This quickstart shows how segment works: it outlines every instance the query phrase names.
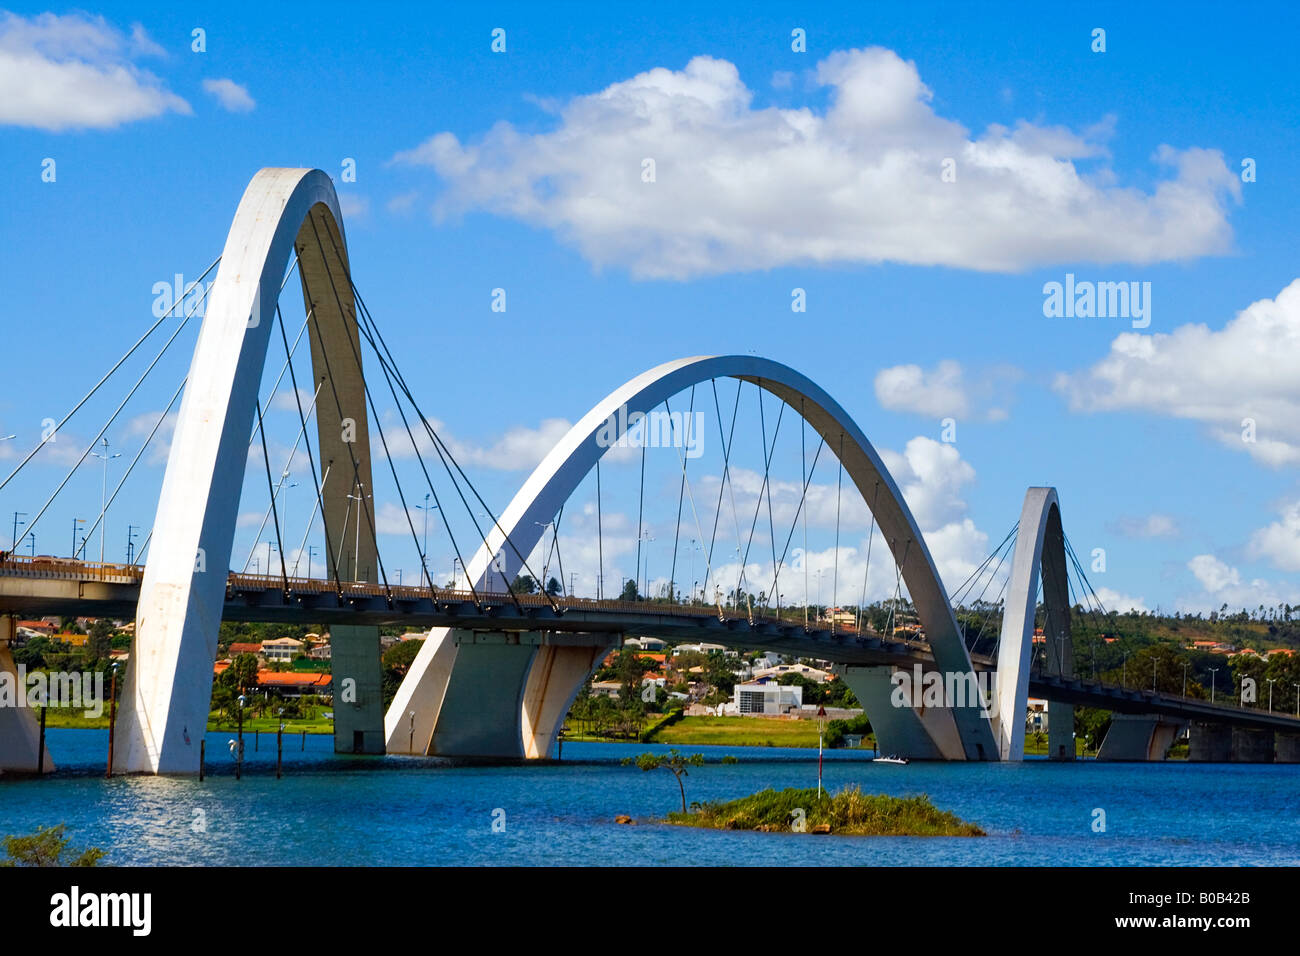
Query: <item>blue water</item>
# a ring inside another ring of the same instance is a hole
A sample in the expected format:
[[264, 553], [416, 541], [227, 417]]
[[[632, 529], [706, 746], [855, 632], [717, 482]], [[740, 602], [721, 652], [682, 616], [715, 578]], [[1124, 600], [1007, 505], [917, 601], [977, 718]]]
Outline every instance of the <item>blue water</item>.
[[[335, 757], [329, 736], [285, 737], [285, 778], [274, 778], [275, 737], [247, 738], [244, 777], [236, 781], [225, 732], [208, 734], [209, 778], [102, 777], [106, 745], [104, 731], [50, 730], [49, 746], [61, 773], [44, 779], [0, 779], [0, 834], [27, 833], [39, 826], [66, 823], [75, 845], [96, 845], [108, 851], [107, 863], [122, 865], [540, 865], [811, 865], [1101, 865], [1300, 864], [1300, 817], [1293, 812], [1300, 789], [1300, 765], [1111, 764], [1073, 763], [875, 765], [866, 752], [828, 751], [823, 781], [833, 790], [854, 782], [870, 793], [928, 794], [936, 805], [983, 826], [988, 838], [867, 838], [700, 830], [652, 824], [616, 825], [612, 818], [622, 812], [644, 821], [680, 807], [679, 792], [670, 773], [620, 766], [620, 759], [657, 746], [566, 743], [563, 764], [539, 766], [468, 766], [432, 759]], [[710, 761], [686, 778], [687, 800], [733, 799], [767, 787], [816, 786], [816, 751], [779, 748], [687, 747]], [[1106, 832], [1092, 832], [1095, 807], [1106, 811]], [[492, 832], [495, 810], [504, 811], [505, 833]], [[740, 759], [735, 765], [718, 762], [727, 753]]]

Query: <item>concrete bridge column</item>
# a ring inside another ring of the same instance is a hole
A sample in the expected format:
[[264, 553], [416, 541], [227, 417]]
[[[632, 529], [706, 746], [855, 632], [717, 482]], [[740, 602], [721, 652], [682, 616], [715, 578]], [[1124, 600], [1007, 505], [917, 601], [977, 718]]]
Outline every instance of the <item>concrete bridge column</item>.
[[361, 754], [385, 754], [384, 715], [382, 695], [382, 666], [378, 626], [334, 625], [330, 629], [330, 638], [334, 725], [334, 748], [336, 753]]
[[521, 714], [524, 756], [530, 759], [550, 757], [570, 706], [585, 682], [594, 674], [609, 651], [621, 639], [614, 635], [566, 635], [567, 639], [579, 641], [575, 644], [546, 644], [539, 648], [532, 662], [524, 688]]
[[[40, 765], [39, 756], [40, 739], [38, 718], [35, 711], [27, 705], [27, 686], [19, 673], [10, 648], [15, 632], [15, 619], [9, 615], [0, 616], [0, 772], [9, 771], [36, 773]], [[45, 751], [44, 768], [47, 773], [55, 769], [47, 747]]]
[[1195, 762], [1229, 762], [1232, 754], [1232, 730], [1227, 725], [1202, 721], [1192, 721], [1189, 738], [1189, 760]]
[[1231, 762], [1262, 763], [1273, 763], [1274, 749], [1274, 731], [1267, 729], [1258, 729], [1233, 726], [1231, 736]]
[[1056, 760], [1076, 760], [1076, 751], [1074, 733], [1074, 707], [1069, 704], [1050, 700], [1047, 704], [1049, 759]]
[[[890, 666], [868, 666], [846, 665], [838, 672], [857, 697], [870, 721], [876, 738], [878, 751], [883, 755], [894, 754], [912, 759], [949, 760], [964, 760], [965, 756], [952, 711], [944, 707], [924, 706], [923, 700], [901, 690], [895, 694], [896, 685], [890, 678], [896, 668]], [[994, 759], [996, 755], [990, 753], [987, 759]]]
[[1274, 763], [1300, 763], [1300, 735], [1276, 732], [1274, 742]]
[[1097, 760], [1126, 761], [1163, 761], [1184, 726], [1184, 722], [1156, 715], [1117, 714], [1112, 715], [1112, 721], [1097, 755]]

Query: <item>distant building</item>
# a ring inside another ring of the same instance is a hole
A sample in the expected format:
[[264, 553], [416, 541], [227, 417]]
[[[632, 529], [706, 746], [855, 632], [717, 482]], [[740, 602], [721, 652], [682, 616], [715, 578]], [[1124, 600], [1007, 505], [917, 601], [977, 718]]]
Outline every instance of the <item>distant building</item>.
[[255, 681], [251, 689], [255, 691], [275, 691], [282, 697], [290, 698], [311, 695], [332, 695], [332, 678], [330, 674], [320, 673], [259, 670]]
[[328, 642], [314, 647], [310, 651], [308, 655], [312, 660], [331, 660], [331, 646]]
[[738, 684], [734, 687], [732, 703], [736, 713], [743, 715], [779, 715], [798, 710], [802, 707], [802, 687], [791, 685], [782, 685], [767, 681]]
[[650, 637], [632, 637], [624, 640], [624, 646], [627, 647], [639, 648], [647, 651], [662, 651], [667, 647], [666, 642], [658, 638]]
[[261, 645], [261, 653], [269, 661], [290, 661], [300, 653], [301, 653], [305, 642], [286, 637], [263, 641]]
[[229, 650], [229, 654], [233, 657], [240, 654], [249, 653], [259, 656], [262, 652], [262, 647], [261, 643], [236, 642], [230, 645]]

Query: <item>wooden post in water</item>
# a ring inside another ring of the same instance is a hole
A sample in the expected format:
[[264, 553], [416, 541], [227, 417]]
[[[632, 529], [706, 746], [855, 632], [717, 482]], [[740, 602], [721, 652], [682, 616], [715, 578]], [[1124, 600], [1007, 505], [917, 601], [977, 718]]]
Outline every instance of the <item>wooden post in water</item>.
[[38, 774], [43, 776], [45, 759], [46, 715], [48, 707], [48, 700], [41, 706], [38, 751], [38, 761], [37, 770]]
[[108, 762], [106, 772], [106, 778], [111, 777], [114, 757], [116, 698], [116, 677], [118, 664], [114, 663], [111, 668], [110, 715]]

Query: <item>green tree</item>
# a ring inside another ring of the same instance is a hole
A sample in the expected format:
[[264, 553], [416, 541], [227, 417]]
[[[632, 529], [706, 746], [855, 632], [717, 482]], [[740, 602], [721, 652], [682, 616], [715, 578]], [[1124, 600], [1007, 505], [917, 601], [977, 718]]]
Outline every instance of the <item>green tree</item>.
[[666, 769], [672, 773], [679, 785], [682, 804], [682, 814], [687, 812], [683, 780], [688, 774], [687, 767], [697, 767], [705, 765], [703, 755], [698, 753], [690, 756], [683, 755], [676, 748], [672, 748], [667, 755], [643, 753], [634, 758], [624, 758], [623, 765], [635, 764], [639, 769], [646, 772], [658, 769]]
[[101, 618], [94, 621], [89, 630], [89, 636], [86, 643], [87, 657], [89, 661], [96, 661], [109, 657], [112, 647], [112, 635], [113, 629], [110, 621]]
[[40, 827], [33, 834], [26, 836], [5, 836], [4, 843], [7, 859], [0, 861], [0, 867], [36, 866], [41, 867], [64, 866], [95, 866], [106, 853], [101, 849], [92, 847], [81, 850], [73, 859], [65, 861], [64, 856], [71, 839], [65, 836], [65, 825], [60, 824], [53, 827]]
[[635, 602], [641, 600], [636, 581], [629, 578], [625, 583], [620, 596], [619, 600], [626, 602]]
[[242, 692], [256, 682], [259, 665], [258, 657], [251, 653], [241, 653], [234, 658], [228, 671], [234, 674], [233, 679], [237, 688]]
[[512, 590], [517, 593], [532, 594], [538, 591], [537, 583], [530, 575], [522, 574], [516, 576], [511, 586]]

